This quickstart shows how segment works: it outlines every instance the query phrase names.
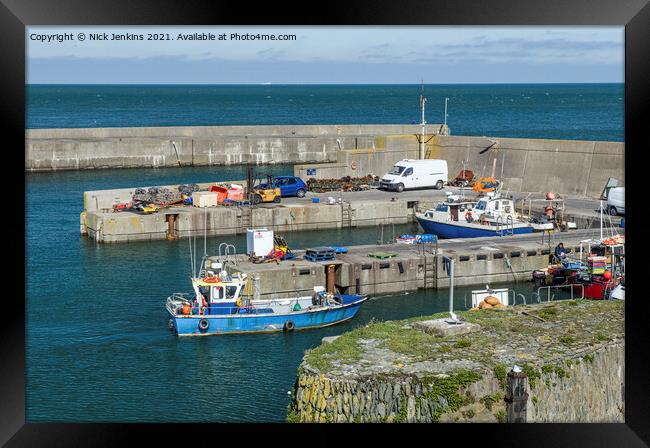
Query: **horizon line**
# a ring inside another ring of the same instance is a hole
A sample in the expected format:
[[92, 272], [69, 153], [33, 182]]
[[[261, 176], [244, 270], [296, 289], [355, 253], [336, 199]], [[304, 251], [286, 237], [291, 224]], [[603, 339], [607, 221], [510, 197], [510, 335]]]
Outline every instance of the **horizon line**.
[[[273, 83], [269, 82], [249, 83], [151, 83], [99, 83], [95, 82], [81, 83], [49, 83], [45, 82], [31, 83], [26, 82], [25, 86], [36, 85], [55, 85], [62, 86], [85, 85], [103, 85], [116, 86], [149, 85], [168, 86], [173, 85], [202, 86], [278, 86], [299, 85], [303, 86], [318, 85], [326, 85], [330, 86], [345, 85], [396, 85], [421, 86], [421, 83], [392, 83], [388, 82], [384, 83], [377, 82], [371, 83], [360, 83], [356, 82], [344, 83], [316, 83], [312, 82], [304, 83]], [[514, 84], [545, 85], [570, 84], [570, 85], [593, 84], [624, 84], [624, 81], [602, 81], [580, 82], [559, 82], [454, 82], [424, 83], [425, 86], [430, 85], [510, 85]]]

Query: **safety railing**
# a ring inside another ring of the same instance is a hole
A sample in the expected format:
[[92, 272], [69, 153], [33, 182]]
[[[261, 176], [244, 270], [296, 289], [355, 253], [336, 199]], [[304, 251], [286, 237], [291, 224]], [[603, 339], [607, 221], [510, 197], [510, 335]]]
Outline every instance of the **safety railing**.
[[[551, 295], [551, 290], [555, 291], [559, 290], [561, 291], [565, 291], [569, 290], [570, 300], [584, 299], [584, 285], [580, 284], [573, 284], [569, 285], [557, 285], [543, 286], [538, 288], [536, 293], [539, 299], [537, 303], [541, 303], [543, 298], [542, 291], [546, 291], [546, 301], [549, 302], [555, 300], [555, 294]], [[576, 296], [575, 291], [576, 288], [579, 288], [581, 292], [580, 296]]]
[[[513, 306], [526, 305], [535, 301], [533, 300], [527, 300], [525, 295], [521, 293], [517, 293], [513, 290], [508, 290], [508, 297], [509, 295], [508, 304], [509, 306]], [[467, 300], [468, 298], [466, 294], [464, 297], [464, 303], [465, 309], [471, 309], [471, 302], [468, 307], [468, 303]], [[519, 303], [517, 303], [517, 299], [519, 299]], [[534, 296], [537, 293], [533, 293]]]
[[226, 262], [230, 262], [235, 265], [237, 264], [235, 254], [236, 256], [236, 248], [234, 245], [223, 242], [218, 246], [218, 257], [220, 261]]

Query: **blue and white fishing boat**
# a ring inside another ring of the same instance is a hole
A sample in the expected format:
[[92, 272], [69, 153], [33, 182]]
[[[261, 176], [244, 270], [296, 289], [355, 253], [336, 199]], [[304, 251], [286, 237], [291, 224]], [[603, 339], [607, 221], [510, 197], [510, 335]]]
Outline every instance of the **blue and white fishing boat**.
[[470, 200], [451, 195], [444, 201], [437, 204], [435, 208], [427, 210], [423, 213], [417, 211], [416, 218], [425, 232], [434, 234], [441, 238], [468, 238], [498, 236], [533, 233], [533, 226], [528, 222], [518, 219], [512, 199], [503, 197], [498, 194], [489, 193], [485, 196], [481, 196], [476, 200]]
[[323, 327], [341, 323], [354, 317], [363, 302], [367, 300], [367, 296], [329, 293], [322, 287], [315, 287], [312, 295], [278, 299], [253, 299], [246, 273], [236, 273], [231, 275], [217, 263], [213, 263], [213, 267], [217, 267], [216, 271], [205, 270], [195, 277], [191, 277], [194, 295], [176, 293], [167, 298], [166, 306], [169, 316], [169, 328], [179, 336], [200, 336], [220, 334], [285, 331], [302, 330]]

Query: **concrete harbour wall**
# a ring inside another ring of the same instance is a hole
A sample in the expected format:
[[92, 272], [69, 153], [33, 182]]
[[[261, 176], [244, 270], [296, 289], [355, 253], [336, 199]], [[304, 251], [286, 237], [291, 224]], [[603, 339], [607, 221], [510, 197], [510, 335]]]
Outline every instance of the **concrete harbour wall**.
[[43, 171], [112, 168], [256, 164], [302, 163], [309, 162], [336, 162], [336, 150], [342, 149], [383, 147], [383, 136], [401, 134], [412, 135], [420, 132], [417, 125], [301, 125], [296, 126], [219, 126], [54, 129], [26, 129], [26, 153], [25, 166], [27, 171]]
[[[447, 160], [450, 180], [463, 169], [463, 160], [467, 169], [471, 170], [479, 177], [490, 176], [494, 157], [497, 159], [495, 176], [504, 180], [505, 189], [514, 192], [537, 192], [554, 191], [565, 195], [599, 197], [609, 177], [618, 179], [622, 185], [625, 179], [624, 164], [624, 142], [610, 142], [532, 139], [491, 138], [498, 142], [498, 149], [478, 154], [492, 143], [487, 138], [442, 135], [436, 136], [428, 135], [426, 139], [426, 153], [429, 158]], [[301, 164], [294, 167], [295, 174], [305, 179], [310, 177], [327, 178], [364, 175], [370, 173], [381, 176], [396, 162], [405, 158], [418, 158], [418, 142], [415, 135], [385, 137], [385, 147], [377, 148], [338, 151], [336, 162], [321, 165], [311, 164]], [[307, 175], [307, 169], [316, 169], [316, 175]]]
[[[35, 129], [26, 131], [26, 171], [39, 171], [111, 168], [294, 163], [296, 174], [304, 178], [354, 176], [373, 174], [381, 176], [398, 160], [419, 157], [420, 126], [416, 125], [302, 125], [298, 126], [225, 126], [63, 129]], [[497, 157], [496, 176], [504, 179], [507, 190], [517, 192], [540, 192], [552, 190], [562, 194], [594, 197], [599, 196], [609, 177], [616, 178], [624, 184], [624, 143], [616, 142], [450, 136], [449, 129], [437, 124], [427, 126], [430, 134], [425, 137], [427, 157], [448, 160], [450, 179], [465, 166], [480, 176], [490, 176], [493, 158]], [[495, 148], [481, 155], [480, 151], [494, 142], [498, 142]], [[316, 168], [316, 175], [308, 175], [306, 170]]]
[[500, 311], [488, 310], [462, 312], [460, 316], [476, 328], [467, 333], [430, 334], [422, 331], [422, 324], [435, 322], [427, 319], [444, 317], [442, 313], [426, 318], [371, 323], [336, 337], [324, 338], [322, 345], [307, 352], [298, 370], [287, 417], [289, 422], [508, 422], [507, 373], [515, 364], [520, 366], [526, 378], [525, 411], [518, 416], [526, 422], [624, 423], [625, 404], [624, 383], [624, 305], [620, 302], [595, 302], [582, 300], [524, 306], [508, 307]]
[[[391, 377], [370, 375], [348, 379], [332, 378], [314, 371], [303, 365], [303, 369], [297, 378], [291, 415], [294, 422], [333, 422], [340, 423], [363, 422], [460, 422], [493, 423], [505, 422], [505, 406], [499, 381], [492, 370], [485, 369], [477, 382], [458, 387], [458, 394], [467, 403], [452, 411], [448, 397], [438, 393], [434, 380], [407, 375]], [[533, 389], [528, 385], [527, 423], [624, 423], [624, 344], [616, 343], [602, 348], [577, 361], [565, 362], [562, 368], [565, 373], [561, 377], [555, 372], [541, 373]], [[485, 397], [499, 397], [491, 404]]]

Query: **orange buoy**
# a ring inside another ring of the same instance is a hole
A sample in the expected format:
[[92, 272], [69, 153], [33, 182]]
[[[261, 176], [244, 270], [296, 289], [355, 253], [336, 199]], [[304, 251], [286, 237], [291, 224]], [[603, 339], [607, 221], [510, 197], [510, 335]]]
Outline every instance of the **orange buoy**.
[[612, 279], [612, 275], [611, 271], [607, 270], [603, 272], [603, 278], [606, 280], [610, 280]]
[[185, 315], [189, 315], [191, 312], [191, 305], [187, 303], [184, 303], [182, 307], [182, 314]]
[[220, 281], [219, 277], [215, 276], [210, 276], [202, 278], [204, 279], [202, 280], [207, 283], [216, 283], [220, 282]]

